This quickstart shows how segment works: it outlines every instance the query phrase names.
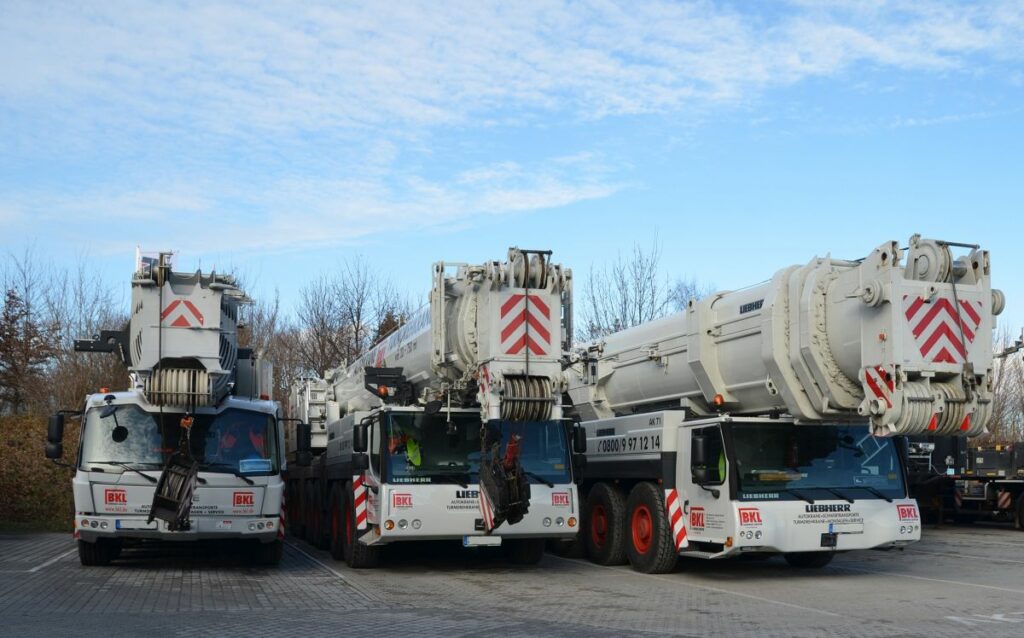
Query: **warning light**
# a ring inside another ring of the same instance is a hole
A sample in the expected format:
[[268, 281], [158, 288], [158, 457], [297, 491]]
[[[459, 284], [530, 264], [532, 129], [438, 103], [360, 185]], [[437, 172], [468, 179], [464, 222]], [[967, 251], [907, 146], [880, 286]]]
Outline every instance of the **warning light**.
[[387, 397], [389, 393], [389, 388], [386, 386], [380, 385], [377, 390], [380, 397]]
[[100, 388], [99, 389], [99, 393], [105, 394], [109, 393], [109, 388], [107, 387], [102, 387]]
[[724, 397], [720, 394], [716, 394], [713, 399], [713, 404], [717, 407], [719, 407], [723, 405], [725, 401], [724, 402]]
[[568, 527], [573, 528], [575, 527], [577, 523], [577, 519], [574, 517], [570, 517], [567, 519], [567, 523]]
[[386, 520], [384, 525], [385, 529], [389, 531], [394, 529], [395, 525], [393, 521], [391, 520]]
[[733, 544], [733, 539], [730, 535], [726, 540], [724, 544], [726, 548], [731, 548]]

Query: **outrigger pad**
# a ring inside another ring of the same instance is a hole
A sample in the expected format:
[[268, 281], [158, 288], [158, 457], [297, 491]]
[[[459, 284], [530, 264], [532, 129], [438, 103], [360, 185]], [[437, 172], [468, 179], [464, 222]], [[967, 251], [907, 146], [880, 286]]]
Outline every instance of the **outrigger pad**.
[[496, 454], [489, 458], [485, 457], [481, 464], [480, 475], [480, 487], [484, 490], [493, 508], [493, 527], [497, 528], [501, 523], [507, 521], [511, 526], [521, 521], [529, 509], [530, 485], [517, 459], [511, 468], [507, 470]]
[[193, 494], [198, 478], [198, 462], [181, 453], [175, 453], [168, 460], [160, 477], [149, 514], [148, 522], [158, 519], [167, 522], [169, 531], [187, 531], [190, 527], [189, 517]]

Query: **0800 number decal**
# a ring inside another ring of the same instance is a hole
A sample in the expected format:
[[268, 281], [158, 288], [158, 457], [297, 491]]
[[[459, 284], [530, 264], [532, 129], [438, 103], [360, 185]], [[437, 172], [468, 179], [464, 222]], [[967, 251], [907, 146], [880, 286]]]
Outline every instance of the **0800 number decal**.
[[616, 453], [623, 452], [627, 453], [653, 451], [660, 451], [660, 434], [645, 434], [643, 435], [632, 435], [613, 438], [608, 438], [600, 440], [597, 445], [597, 449], [598, 453]]

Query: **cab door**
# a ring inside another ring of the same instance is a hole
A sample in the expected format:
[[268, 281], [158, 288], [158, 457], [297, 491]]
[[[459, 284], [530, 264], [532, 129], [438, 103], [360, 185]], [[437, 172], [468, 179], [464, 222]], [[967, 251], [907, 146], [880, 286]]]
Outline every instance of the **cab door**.
[[732, 532], [734, 515], [729, 490], [729, 475], [730, 467], [720, 424], [688, 428], [681, 431], [680, 449], [683, 457], [679, 474], [686, 497], [684, 512], [687, 521], [688, 537], [692, 540], [724, 544]]

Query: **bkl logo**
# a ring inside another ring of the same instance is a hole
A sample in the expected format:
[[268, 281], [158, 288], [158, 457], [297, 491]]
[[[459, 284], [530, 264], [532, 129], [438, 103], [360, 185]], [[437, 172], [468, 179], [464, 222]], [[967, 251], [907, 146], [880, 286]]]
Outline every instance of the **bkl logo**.
[[563, 492], [553, 492], [552, 495], [552, 506], [562, 506], [566, 507], [570, 506], [569, 493]]
[[917, 521], [919, 518], [917, 507], [913, 505], [898, 505], [897, 507], [898, 517], [900, 521]]
[[413, 502], [412, 495], [408, 493], [392, 493], [392, 503], [395, 508], [408, 508], [413, 506]]
[[127, 498], [125, 490], [119, 489], [105, 489], [105, 503], [109, 505], [127, 505]]
[[761, 525], [763, 522], [759, 510], [756, 508], [738, 508], [739, 520], [740, 525]]
[[204, 324], [204, 317], [197, 307], [190, 301], [186, 299], [174, 299], [167, 304], [161, 311], [161, 322], [168, 323], [170, 327], [183, 328], [202, 327]]
[[254, 493], [250, 492], [233, 492], [233, 507], [254, 507]]
[[690, 513], [690, 527], [695, 530], [703, 530], [705, 526], [705, 513], [703, 507], [692, 507]]

